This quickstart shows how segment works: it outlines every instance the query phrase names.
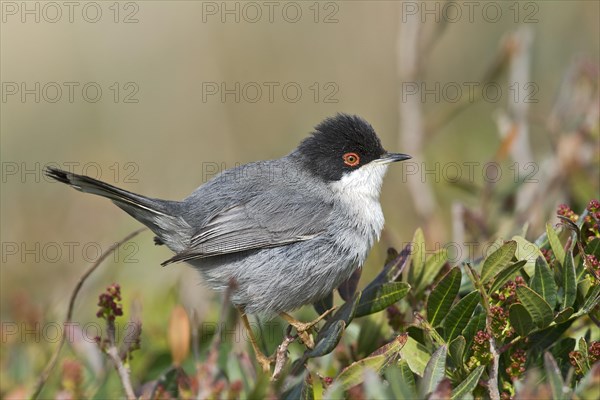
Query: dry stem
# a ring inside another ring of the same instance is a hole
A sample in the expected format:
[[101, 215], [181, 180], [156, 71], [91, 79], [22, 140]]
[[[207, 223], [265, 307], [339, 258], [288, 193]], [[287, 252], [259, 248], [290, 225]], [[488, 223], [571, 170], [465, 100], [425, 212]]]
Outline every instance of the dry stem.
[[[119, 247], [124, 243], [130, 240], [143, 231], [148, 229], [144, 227], [130, 233], [118, 242], [115, 243], [92, 264], [79, 280], [71, 295], [65, 321], [62, 326], [66, 326], [71, 322], [75, 301], [83, 284], [92, 273], [98, 268], [101, 263]], [[62, 348], [66, 339], [66, 335], [62, 335], [59, 344], [48, 363], [40, 375], [30, 399], [37, 399], [55, 366]]]

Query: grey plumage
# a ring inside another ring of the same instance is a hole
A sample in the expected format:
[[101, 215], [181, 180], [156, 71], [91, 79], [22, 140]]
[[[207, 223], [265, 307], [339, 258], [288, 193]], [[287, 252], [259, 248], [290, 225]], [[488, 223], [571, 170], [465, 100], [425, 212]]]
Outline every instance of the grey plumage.
[[[200, 187], [181, 202], [152, 199], [119, 189], [97, 180], [52, 168], [47, 169], [48, 175], [79, 190], [109, 198], [118, 206], [149, 227], [157, 236], [157, 242], [163, 243], [176, 254], [162, 265], [185, 260], [200, 271], [206, 283], [215, 290], [223, 290], [232, 284], [232, 301], [247, 312], [267, 315], [292, 310], [321, 299], [347, 279], [364, 261], [383, 226], [383, 216], [379, 202], [379, 191], [388, 163], [409, 157], [402, 155], [387, 155], [370, 125], [358, 117], [341, 114], [323, 122], [309, 138], [290, 154], [277, 160], [255, 162], [225, 171]], [[359, 151], [364, 164], [352, 168], [341, 164], [340, 156], [350, 150]], [[318, 161], [331, 156], [331, 163], [341, 166], [330, 169], [327, 162], [317, 169], [311, 149], [318, 147]], [[348, 137], [341, 141], [339, 129]]]

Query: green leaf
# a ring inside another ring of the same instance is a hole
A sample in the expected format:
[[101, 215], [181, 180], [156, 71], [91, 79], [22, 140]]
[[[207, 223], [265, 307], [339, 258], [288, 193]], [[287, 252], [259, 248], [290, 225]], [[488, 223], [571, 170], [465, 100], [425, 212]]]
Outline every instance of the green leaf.
[[550, 306], [553, 310], [557, 300], [557, 287], [552, 273], [546, 261], [543, 257], [538, 257], [536, 260], [535, 269], [535, 273], [530, 282], [530, 287], [537, 293], [544, 298], [544, 299]]
[[[359, 321], [360, 329], [357, 341], [357, 350], [356, 352], [359, 359], [369, 354], [377, 348], [378, 343], [383, 342], [383, 338], [384, 336], [382, 331], [383, 327], [381, 322], [373, 317], [367, 317]], [[387, 330], [389, 327], [386, 322], [385, 327], [387, 336]]]
[[565, 258], [565, 251], [560, 241], [556, 232], [548, 222], [546, 225], [546, 231], [549, 242], [552, 250], [555, 256], [557, 261], [562, 264]]
[[535, 264], [537, 257], [543, 257], [543, 255], [536, 244], [530, 242], [524, 238], [520, 236], [515, 236], [511, 239], [517, 241], [517, 248], [515, 253], [515, 257], [519, 260], [525, 260], [526, 262], [523, 268], [526, 272], [530, 276], [534, 274]]
[[332, 324], [325, 332], [317, 342], [314, 348], [307, 351], [304, 356], [305, 359], [311, 358], [318, 357], [328, 354], [335, 349], [341, 338], [345, 329], [345, 323], [343, 320], [339, 320]]
[[374, 286], [378, 286], [383, 283], [397, 281], [401, 275], [410, 259], [410, 255], [411, 251], [410, 244], [407, 244], [399, 254], [392, 248], [388, 249], [388, 259], [381, 272], [367, 285], [363, 291], [366, 291]]
[[321, 315], [333, 307], [333, 291], [326, 296], [320, 300], [314, 303], [313, 302], [313, 306], [316, 311], [318, 315]]
[[595, 255], [598, 258], [600, 258], [600, 238], [594, 238], [587, 244], [584, 250], [585, 254], [591, 255]]
[[571, 316], [574, 312], [574, 310], [571, 306], [561, 311], [555, 316], [554, 321], [556, 324], [560, 324], [566, 322]]
[[357, 268], [347, 280], [345, 281], [337, 288], [341, 298], [345, 301], [350, 301], [356, 292], [357, 287], [362, 273], [362, 268]]
[[372, 287], [363, 291], [356, 309], [354, 317], [356, 318], [375, 313], [384, 309], [403, 298], [409, 291], [411, 287], [407, 283], [401, 282], [389, 282], [376, 286]]
[[485, 367], [480, 365], [471, 372], [463, 382], [462, 382], [453, 390], [451, 400], [462, 399], [473, 391], [477, 385]]
[[544, 365], [546, 373], [547, 380], [550, 384], [553, 396], [553, 399], [560, 400], [565, 399], [565, 400], [570, 398], [570, 390], [566, 387], [560, 370], [553, 356], [548, 352], [544, 352]]
[[452, 341], [457, 336], [461, 333], [469, 321], [474, 310], [481, 298], [478, 291], [475, 290], [465, 296], [450, 310], [443, 323], [444, 331], [444, 338], [448, 342]]
[[418, 228], [415, 233], [412, 242], [411, 255], [412, 265], [408, 273], [408, 282], [418, 287], [421, 281], [423, 273], [425, 261], [425, 241], [423, 232], [421, 228]]
[[510, 306], [509, 313], [509, 320], [511, 324], [519, 336], [523, 337], [527, 336], [533, 327], [533, 321], [531, 316], [527, 310], [521, 303], [516, 303]]
[[568, 321], [559, 325], [553, 325], [540, 331], [531, 334], [529, 340], [530, 345], [532, 349], [544, 350], [548, 348], [554, 344], [569, 328], [572, 324], [574, 320], [568, 320]]
[[578, 362], [583, 374], [586, 374], [587, 372], [590, 368], [590, 363], [588, 351], [588, 345], [584, 337], [581, 337], [578, 342], [578, 349], [582, 356], [581, 361], [581, 363]]
[[330, 317], [322, 328], [317, 336], [316, 340], [317, 342], [321, 340], [323, 336], [321, 335], [329, 330], [330, 326], [339, 321], [344, 321], [346, 326], [348, 326], [354, 317], [357, 306], [361, 296], [361, 292], [356, 292], [350, 300], [345, 303]]
[[517, 247], [516, 241], [512, 240], [507, 242], [497, 250], [487, 257], [484, 262], [481, 272], [481, 282], [484, 284], [493, 278], [505, 268], [509, 265], [510, 261], [514, 257]]
[[397, 399], [404, 400], [413, 399], [417, 398], [416, 386], [413, 373], [410, 368], [406, 360], [401, 359], [399, 362], [397, 367], [393, 366], [388, 368], [385, 373], [386, 380], [388, 381], [393, 397]]
[[425, 368], [424, 374], [419, 386], [419, 394], [420, 398], [425, 398], [430, 393], [434, 391], [445, 376], [445, 369], [447, 354], [447, 346], [442, 344], [434, 353]]
[[424, 345], [416, 341], [416, 340], [409, 336], [405, 344], [400, 351], [400, 355], [402, 359], [406, 360], [409, 366], [412, 371], [420, 376], [423, 376], [425, 368], [431, 356]]
[[299, 382], [291, 388], [282, 394], [282, 400], [293, 400], [297, 399], [304, 400], [314, 400], [314, 392], [312, 380], [310, 373], [307, 371], [305, 371], [305, 377]]
[[464, 352], [466, 345], [466, 341], [464, 336], [460, 335], [450, 342], [449, 347], [449, 354], [456, 367], [463, 367]]
[[429, 257], [425, 263], [422, 277], [416, 290], [418, 292], [422, 290], [427, 286], [431, 284], [442, 268], [446, 263], [448, 259], [447, 249], [443, 248], [435, 253]]
[[552, 322], [553, 316], [552, 310], [546, 301], [538, 294], [526, 286], [521, 286], [516, 288], [517, 295], [522, 304], [531, 316], [535, 325], [536, 325], [540, 328], [544, 328]]
[[488, 293], [493, 293], [497, 291], [507, 282], [520, 270], [523, 268], [526, 263], [526, 260], [521, 260], [509, 266], [497, 275], [493, 282], [493, 283]]
[[347, 389], [363, 382], [365, 369], [371, 369], [378, 373], [393, 360], [397, 359], [400, 355], [401, 350], [407, 342], [408, 334], [398, 336], [393, 340], [380, 348], [367, 357], [361, 360], [355, 362], [343, 369], [337, 377], [336, 381], [340, 382], [343, 388]]
[[596, 306], [600, 301], [600, 284], [591, 289], [588, 293], [584, 301], [584, 303], [580, 310], [577, 312], [576, 316], [587, 314], [596, 307]]
[[458, 293], [460, 287], [460, 283], [462, 275], [460, 269], [457, 267], [452, 268], [434, 288], [429, 296], [427, 303], [427, 317], [430, 324], [435, 327], [440, 324], [450, 309], [454, 300]]
[[563, 376], [567, 369], [570, 365], [569, 357], [569, 353], [575, 349], [576, 344], [576, 340], [572, 338], [564, 337], [555, 342], [548, 350], [549, 350], [561, 369]]
[[562, 305], [562, 309], [569, 307], [573, 305], [575, 301], [577, 293], [577, 284], [573, 256], [571, 251], [567, 251], [563, 263], [563, 270], [562, 281], [564, 294], [563, 299]]
[[336, 379], [341, 385], [345, 389], [355, 386], [363, 382], [364, 376], [364, 371], [367, 369], [372, 369], [378, 371], [386, 364], [386, 357], [382, 355], [378, 355], [380, 356], [368, 357], [353, 363], [347, 367], [340, 373]]

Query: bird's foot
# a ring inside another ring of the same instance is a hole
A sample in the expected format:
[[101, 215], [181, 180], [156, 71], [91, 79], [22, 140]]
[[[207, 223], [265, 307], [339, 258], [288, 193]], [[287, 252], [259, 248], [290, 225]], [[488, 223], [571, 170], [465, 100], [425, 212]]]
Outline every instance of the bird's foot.
[[301, 341], [310, 349], [314, 348], [315, 343], [311, 333], [312, 328], [337, 308], [333, 307], [326, 311], [314, 320], [310, 322], [302, 322], [297, 320], [288, 314], [283, 311], [280, 315], [286, 322], [295, 328]]
[[252, 331], [250, 324], [246, 315], [242, 310], [240, 310], [241, 318], [248, 333], [250, 342], [255, 354], [256, 360], [260, 365], [262, 369], [266, 374], [270, 374], [270, 366], [275, 360], [274, 356], [269, 357], [265, 356], [263, 352], [259, 349], [258, 343]]
[[255, 353], [255, 354], [257, 361], [261, 367], [264, 373], [269, 374], [271, 369], [271, 364], [275, 361], [273, 357], [274, 356], [269, 357], [265, 356], [262, 352], [259, 351]]

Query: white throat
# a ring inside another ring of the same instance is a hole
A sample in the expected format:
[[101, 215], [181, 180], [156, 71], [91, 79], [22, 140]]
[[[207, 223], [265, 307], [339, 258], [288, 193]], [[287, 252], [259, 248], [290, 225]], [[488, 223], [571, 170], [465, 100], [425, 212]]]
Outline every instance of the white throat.
[[329, 184], [336, 198], [344, 207], [346, 215], [352, 226], [356, 228], [357, 241], [349, 241], [346, 246], [355, 250], [358, 254], [359, 264], [362, 264], [374, 242], [379, 239], [384, 223], [384, 218], [379, 199], [380, 191], [385, 173], [388, 165], [381, 163], [374, 162], [364, 166], [345, 175], [340, 180]]
[[331, 184], [332, 190], [337, 194], [343, 194], [349, 201], [354, 200], [362, 200], [366, 197], [370, 197], [378, 201], [381, 188], [384, 176], [387, 170], [388, 164], [386, 164], [375, 161], [349, 173], [344, 174], [341, 179]]

